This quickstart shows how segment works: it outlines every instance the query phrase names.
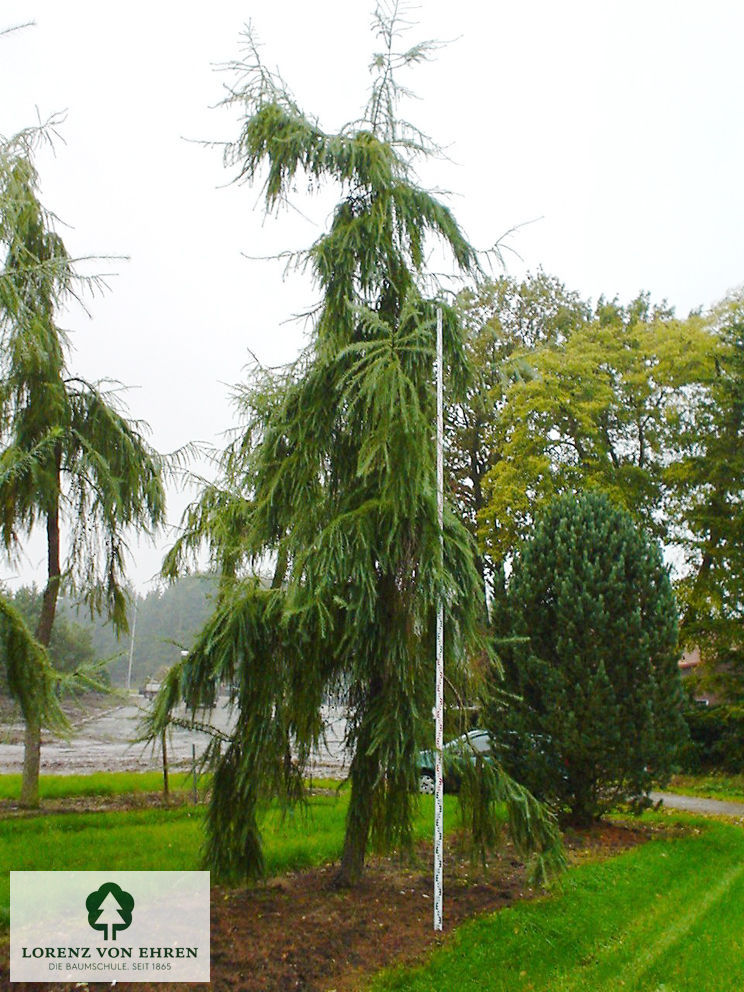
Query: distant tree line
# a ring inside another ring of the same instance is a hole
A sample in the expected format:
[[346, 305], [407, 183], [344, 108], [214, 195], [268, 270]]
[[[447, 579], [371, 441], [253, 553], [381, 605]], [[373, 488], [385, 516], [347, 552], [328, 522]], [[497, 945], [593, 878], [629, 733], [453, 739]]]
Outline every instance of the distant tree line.
[[[164, 583], [142, 595], [136, 592], [130, 599], [130, 633], [134, 630], [131, 683], [132, 688], [139, 688], [147, 678], [161, 679], [170, 667], [179, 660], [181, 650], [188, 650], [192, 647], [196, 634], [201, 630], [214, 607], [214, 596], [217, 586], [216, 577], [204, 574], [185, 575], [172, 583]], [[113, 658], [109, 668], [112, 686], [126, 687], [128, 670], [130, 642], [129, 638], [117, 639], [110, 625], [99, 623], [93, 629], [93, 646], [98, 657]]]
[[[64, 594], [60, 596], [49, 649], [50, 658], [56, 670], [67, 673], [99, 664], [98, 677], [113, 688], [126, 688], [129, 666], [130, 643], [133, 643], [131, 679], [131, 687], [136, 690], [149, 678], [161, 678], [180, 656], [180, 651], [191, 647], [196, 634], [204, 625], [213, 607], [212, 599], [217, 583], [213, 576], [197, 574], [183, 577], [171, 584], [165, 584], [144, 594], [129, 591], [129, 632], [118, 637], [111, 624], [99, 617], [91, 619], [89, 611]], [[42, 592], [37, 586], [23, 586], [5, 594], [32, 630], [38, 622], [42, 601]]]

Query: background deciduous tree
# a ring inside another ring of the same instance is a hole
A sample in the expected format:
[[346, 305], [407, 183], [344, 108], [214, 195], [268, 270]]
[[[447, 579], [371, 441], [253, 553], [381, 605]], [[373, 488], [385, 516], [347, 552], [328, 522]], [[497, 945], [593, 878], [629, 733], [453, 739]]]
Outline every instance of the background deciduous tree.
[[[457, 302], [469, 365], [469, 377], [464, 397], [447, 407], [447, 463], [453, 486], [452, 501], [475, 538], [479, 519], [487, 507], [486, 482], [489, 474], [501, 460], [506, 439], [504, 414], [511, 386], [535, 378], [533, 353], [546, 345], [565, 341], [570, 334], [590, 318], [590, 305], [555, 278], [540, 271], [519, 281], [507, 275], [483, 282], [460, 293]], [[486, 590], [496, 593], [503, 582], [503, 557], [492, 558], [491, 548], [481, 543], [477, 564]]]
[[663, 541], [669, 537], [670, 523], [666, 478], [676, 448], [675, 425], [711, 372], [716, 342], [700, 317], [676, 320], [666, 308], [654, 308], [643, 295], [626, 307], [600, 300], [593, 318], [528, 354], [535, 375], [511, 386], [495, 426], [500, 454], [483, 483], [487, 503], [481, 514], [480, 539], [495, 561], [507, 557], [530, 530], [536, 513], [557, 495], [589, 488], [603, 491]]
[[677, 319], [666, 304], [654, 305], [646, 293], [625, 305], [602, 297], [594, 307], [565, 289], [559, 281], [540, 273], [519, 283], [506, 277], [461, 294], [458, 302], [465, 325], [471, 376], [464, 399], [450, 411], [448, 455], [454, 482], [453, 499], [479, 542], [479, 566], [489, 589], [492, 618], [503, 600], [506, 564], [520, 541], [531, 533], [536, 512], [561, 493], [589, 488], [605, 492], [662, 541], [682, 604], [682, 636], [687, 646], [699, 645], [707, 662], [700, 671], [711, 689], [732, 699], [741, 695], [741, 492], [741, 291], [706, 312]]
[[700, 378], [697, 394], [687, 407], [678, 410], [670, 422], [671, 456], [666, 476], [674, 535], [685, 554], [685, 575], [678, 588], [682, 604], [682, 637], [687, 644], [701, 647], [708, 684], [721, 695], [739, 701], [744, 697], [744, 639], [741, 632], [744, 619], [744, 294], [740, 289], [712, 309], [703, 322], [714, 343], [706, 374]]

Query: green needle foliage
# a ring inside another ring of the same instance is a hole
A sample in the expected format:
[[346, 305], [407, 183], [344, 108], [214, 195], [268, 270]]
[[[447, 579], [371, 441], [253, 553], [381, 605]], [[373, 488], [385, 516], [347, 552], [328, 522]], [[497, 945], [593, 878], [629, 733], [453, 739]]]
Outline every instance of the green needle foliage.
[[640, 531], [628, 512], [613, 506], [605, 494], [591, 493], [559, 497], [539, 519], [533, 536], [517, 558], [508, 588], [512, 643], [503, 650], [507, 688], [516, 695], [510, 706], [494, 705], [487, 720], [492, 737], [502, 745], [506, 767], [540, 797], [577, 822], [589, 822], [624, 799], [645, 805], [652, 783], [667, 779], [685, 735], [678, 664], [676, 603], [659, 548]]
[[[54, 319], [59, 306], [82, 285], [72, 261], [54, 227], [54, 220], [38, 199], [38, 178], [33, 163], [34, 144], [48, 135], [41, 131], [22, 134], [0, 143], [0, 245], [6, 257], [0, 275], [0, 540], [10, 558], [17, 554], [21, 540], [39, 524], [46, 529], [48, 570], [39, 620], [33, 637], [9, 604], [2, 605], [10, 686], [19, 699], [27, 726], [22, 801], [30, 806], [38, 803], [40, 727], [58, 721], [59, 713], [50, 700], [52, 672], [47, 656], [62, 580], [95, 611], [106, 611], [118, 629], [126, 628], [126, 599], [122, 588], [127, 528], [152, 529], [164, 520], [163, 462], [143, 437], [143, 426], [124, 417], [114, 392], [72, 376], [67, 366], [67, 338]], [[63, 556], [63, 531], [68, 545]]]
[[0, 639], [5, 666], [5, 675], [10, 693], [19, 704], [24, 721], [29, 724], [46, 726], [60, 733], [66, 733], [69, 729], [69, 724], [60, 707], [56, 691], [59, 679], [49, 660], [47, 651], [33, 636], [20, 612], [4, 597], [0, 595]]
[[[262, 871], [258, 810], [273, 795], [288, 803], [300, 796], [302, 771], [324, 731], [322, 704], [336, 697], [346, 708], [351, 790], [339, 884], [352, 884], [359, 878], [368, 846], [410, 842], [417, 795], [416, 750], [430, 741], [434, 670], [434, 612], [440, 591], [444, 594], [448, 674], [456, 682], [465, 677], [471, 657], [483, 647], [479, 624], [482, 613], [474, 544], [462, 522], [447, 507], [444, 520], [444, 557], [439, 550], [433, 433], [435, 419], [434, 354], [436, 306], [442, 305], [449, 391], [460, 391], [468, 373], [461, 331], [452, 308], [426, 296], [425, 248], [431, 235], [447, 248], [461, 271], [476, 272], [478, 259], [448, 209], [416, 184], [410, 163], [432, 147], [420, 133], [397, 119], [397, 70], [425, 58], [432, 46], [418, 45], [397, 56], [395, 12], [378, 11], [375, 22], [386, 49], [373, 63], [375, 80], [364, 118], [330, 134], [302, 111], [283, 83], [264, 68], [252, 40], [228, 102], [240, 108], [244, 120], [238, 140], [227, 148], [226, 163], [237, 167], [239, 182], [262, 178], [267, 212], [279, 207], [303, 176], [310, 190], [335, 182], [342, 191], [328, 230], [295, 262], [308, 266], [322, 294], [307, 351], [293, 367], [276, 374], [259, 372], [238, 399], [247, 427], [223, 457], [224, 476], [187, 512], [183, 534], [166, 561], [165, 572], [174, 576], [206, 538], [223, 577], [220, 604], [186, 660], [172, 671], [149, 728], [159, 734], [180, 698], [194, 709], [211, 704], [221, 679], [235, 685], [236, 731], [228, 743], [215, 737], [213, 793], [208, 815], [207, 863], [221, 878], [254, 875]], [[548, 818], [522, 805], [525, 834], [555, 842]], [[240, 575], [270, 555], [277, 561], [271, 589]]]

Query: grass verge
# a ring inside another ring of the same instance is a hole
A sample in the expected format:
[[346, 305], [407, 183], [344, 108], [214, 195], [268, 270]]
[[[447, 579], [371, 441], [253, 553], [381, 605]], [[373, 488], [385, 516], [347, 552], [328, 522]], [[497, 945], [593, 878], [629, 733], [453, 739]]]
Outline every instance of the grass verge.
[[[9, 870], [192, 870], [201, 867], [204, 807], [179, 807], [117, 812], [50, 815], [0, 820], [0, 863], [8, 869], [0, 875], [0, 923], [7, 926], [9, 898]], [[263, 825], [266, 866], [270, 876], [326, 863], [339, 857], [342, 848], [348, 791], [312, 796], [305, 810], [284, 816], [276, 809], [268, 810]], [[430, 837], [433, 814], [433, 797], [423, 796], [413, 829], [416, 839]], [[453, 827], [456, 820], [453, 797], [447, 796], [444, 803]]]
[[388, 970], [377, 976], [368, 987], [375, 992], [415, 992], [455, 988], [460, 992], [610, 992], [731, 992], [744, 987], [744, 830], [721, 822], [705, 822], [677, 815], [661, 819], [663, 823], [684, 822], [689, 828], [685, 834], [658, 839], [611, 860], [570, 870], [548, 898], [515, 906], [464, 925], [420, 968]]
[[676, 794], [691, 795], [725, 801], [744, 801], [744, 774], [734, 775], [713, 773], [694, 775], [675, 775], [665, 789]]
[[[163, 791], [163, 777], [161, 771], [151, 772], [99, 772], [87, 774], [71, 775], [42, 774], [39, 781], [40, 795], [41, 800], [78, 797], [108, 796]], [[0, 799], [17, 800], [20, 794], [21, 788], [21, 774], [5, 774], [0, 776]], [[175, 792], [191, 790], [193, 781], [191, 774], [178, 771], [170, 773], [169, 782], [171, 790]]]

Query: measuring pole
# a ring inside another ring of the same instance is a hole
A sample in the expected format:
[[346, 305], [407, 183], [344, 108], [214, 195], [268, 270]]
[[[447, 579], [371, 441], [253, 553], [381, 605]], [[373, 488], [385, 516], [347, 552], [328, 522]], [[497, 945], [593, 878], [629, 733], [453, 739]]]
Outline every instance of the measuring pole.
[[[434, 716], [435, 720], [435, 802], [434, 837], [434, 931], [441, 931], [443, 915], [443, 770], [442, 766], [443, 732], [444, 676], [444, 612], [443, 595], [440, 587], [437, 607], [436, 626], [436, 679]], [[440, 549], [440, 570], [443, 565], [444, 541], [443, 536], [443, 365], [442, 312], [440, 307], [437, 311], [437, 496]]]

